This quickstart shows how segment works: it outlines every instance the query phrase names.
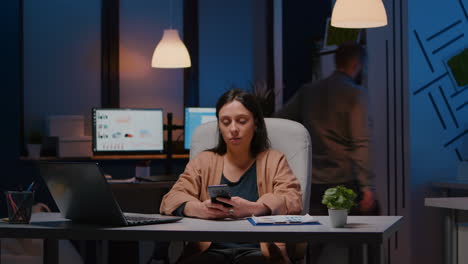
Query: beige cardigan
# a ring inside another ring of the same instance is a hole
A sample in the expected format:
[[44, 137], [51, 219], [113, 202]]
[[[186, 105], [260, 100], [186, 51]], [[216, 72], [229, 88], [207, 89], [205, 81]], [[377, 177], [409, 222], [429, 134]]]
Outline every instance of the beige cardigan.
[[[264, 204], [274, 215], [283, 214], [300, 214], [302, 210], [302, 196], [299, 182], [293, 173], [289, 166], [285, 156], [280, 152], [270, 149], [257, 155], [256, 164], [257, 182], [259, 197], [258, 201]], [[160, 209], [161, 214], [166, 214], [170, 215], [176, 209], [185, 202], [194, 201], [204, 201], [210, 198], [207, 189], [209, 185], [220, 184], [223, 168], [223, 157], [210, 151], [204, 151], [199, 154], [190, 161], [176, 183], [172, 188], [163, 198]], [[277, 258], [280, 251], [286, 252], [284, 243], [261, 243], [261, 248], [263, 255], [268, 257]], [[183, 256], [187, 257], [193, 254], [201, 253], [210, 247], [211, 242], [195, 242], [185, 248]]]

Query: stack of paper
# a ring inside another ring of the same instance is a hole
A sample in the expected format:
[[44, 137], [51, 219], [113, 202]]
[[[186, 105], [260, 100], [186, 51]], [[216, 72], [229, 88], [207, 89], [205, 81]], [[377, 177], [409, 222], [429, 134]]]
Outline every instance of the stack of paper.
[[248, 218], [249, 222], [250, 222], [254, 225], [266, 225], [289, 224], [319, 224], [317, 220], [312, 216], [308, 214], [304, 215], [277, 215], [263, 216], [257, 217], [253, 216], [250, 218]]

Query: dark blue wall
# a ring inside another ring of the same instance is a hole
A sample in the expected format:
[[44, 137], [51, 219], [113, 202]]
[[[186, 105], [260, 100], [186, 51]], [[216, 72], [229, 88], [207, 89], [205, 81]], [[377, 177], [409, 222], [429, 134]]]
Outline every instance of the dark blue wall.
[[58, 1], [47, 0], [43, 1], [24, 1], [23, 19], [24, 45], [24, 86], [25, 96], [24, 101], [25, 123], [25, 131], [40, 129], [47, 135], [46, 123], [48, 115], [83, 115], [85, 120], [84, 134], [91, 135], [91, 107], [100, 107], [101, 69], [101, 1], [92, 0], [72, 1]]
[[283, 1], [283, 79], [284, 83], [283, 100], [285, 102], [289, 99], [300, 86], [312, 80], [312, 70], [313, 50], [314, 41], [321, 41], [325, 32], [325, 26], [326, 18], [331, 16], [331, 1], [322, 1]]
[[20, 68], [20, 38], [19, 15], [19, 6], [18, 1], [7, 1], [2, 4], [0, 12], [0, 17], [2, 33], [2, 40], [0, 43], [2, 54], [1, 72], [3, 77], [2, 94], [3, 101], [0, 105], [2, 113], [3, 128], [0, 133], [2, 140], [1, 162], [5, 165], [10, 166], [12, 162], [16, 161], [19, 155], [19, 145], [20, 103], [20, 87], [21, 83]]
[[[457, 167], [460, 161], [468, 158], [468, 153], [463, 148], [463, 142], [468, 142], [468, 86], [457, 86], [446, 61], [467, 48], [468, 27], [467, 0], [448, 1], [426, 0], [408, 1], [409, 70], [410, 127], [411, 193], [411, 208], [412, 214], [411, 225], [412, 237], [416, 238], [412, 251], [413, 263], [443, 263], [443, 229], [444, 213], [439, 209], [424, 207], [424, 198], [429, 196], [432, 190], [430, 183], [434, 181], [453, 180], [457, 178]], [[427, 230], [431, 230], [431, 236], [422, 243], [417, 238], [428, 235]], [[427, 249], [432, 249], [429, 254]]]
[[2, 113], [2, 128], [0, 131], [1, 142], [0, 163], [1, 168], [0, 179], [0, 216], [6, 216], [6, 205], [3, 192], [14, 188], [20, 184], [27, 184], [31, 179], [25, 172], [19, 163], [20, 149], [20, 125], [21, 115], [20, 111], [21, 107], [21, 73], [20, 56], [21, 52], [20, 37], [20, 10], [19, 1], [6, 1], [2, 3], [0, 10], [0, 24], [2, 39], [0, 43], [0, 47], [3, 52], [2, 57], [1, 70], [3, 79], [2, 92], [3, 101], [0, 105], [0, 110]]
[[250, 83], [255, 81], [253, 65], [254, 34], [253, 17], [253, 5], [250, 0], [230, 1], [205, 0], [199, 2], [199, 102], [201, 107], [214, 107], [220, 95], [233, 86], [245, 89], [249, 87]]

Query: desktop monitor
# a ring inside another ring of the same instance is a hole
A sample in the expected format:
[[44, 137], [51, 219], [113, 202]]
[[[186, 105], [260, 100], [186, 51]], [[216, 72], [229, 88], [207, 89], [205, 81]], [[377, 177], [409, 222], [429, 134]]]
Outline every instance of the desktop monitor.
[[211, 121], [217, 120], [216, 115], [216, 108], [191, 107], [185, 107], [184, 136], [184, 149], [190, 149], [191, 138], [196, 127], [197, 127], [201, 124]]
[[455, 54], [451, 54], [451, 56], [446, 60], [445, 64], [454, 86], [458, 92], [468, 87], [468, 47], [465, 47], [461, 50], [457, 50]]
[[335, 27], [331, 26], [330, 18], [327, 18], [324, 29], [325, 33], [320, 53], [320, 76], [328, 76], [334, 72], [335, 68], [335, 52], [339, 45], [348, 42], [354, 42], [359, 43], [360, 37], [360, 29], [340, 28]]
[[333, 27], [331, 24], [330, 18], [327, 18], [325, 28], [325, 34], [323, 44], [323, 49], [333, 49], [337, 48], [341, 44], [347, 42], [354, 42], [358, 43], [360, 39], [360, 29], [345, 28], [341, 28]]
[[123, 155], [132, 154], [153, 154], [160, 153], [164, 150], [163, 146], [164, 142], [163, 109], [125, 109], [93, 108], [92, 141], [93, 154], [119, 154]]

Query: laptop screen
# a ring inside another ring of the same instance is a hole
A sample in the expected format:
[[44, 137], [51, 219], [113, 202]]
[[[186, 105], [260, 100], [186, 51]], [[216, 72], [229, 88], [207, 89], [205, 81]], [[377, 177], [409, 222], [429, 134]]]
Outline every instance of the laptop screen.
[[87, 223], [117, 225], [125, 225], [125, 221], [119, 206], [114, 198], [112, 191], [106, 181], [97, 163], [91, 162], [41, 162], [39, 165], [40, 173], [60, 211], [63, 216], [69, 219]]
[[116, 226], [120, 226], [144, 224], [165, 223], [178, 221], [182, 217], [168, 216], [160, 216], [136, 214], [129, 215], [135, 219], [130, 219], [123, 213], [114, 196], [110, 186], [104, 176], [98, 164], [93, 162], [64, 162], [40, 162], [39, 167], [40, 173], [46, 184], [63, 217], [70, 219], [77, 222]]

